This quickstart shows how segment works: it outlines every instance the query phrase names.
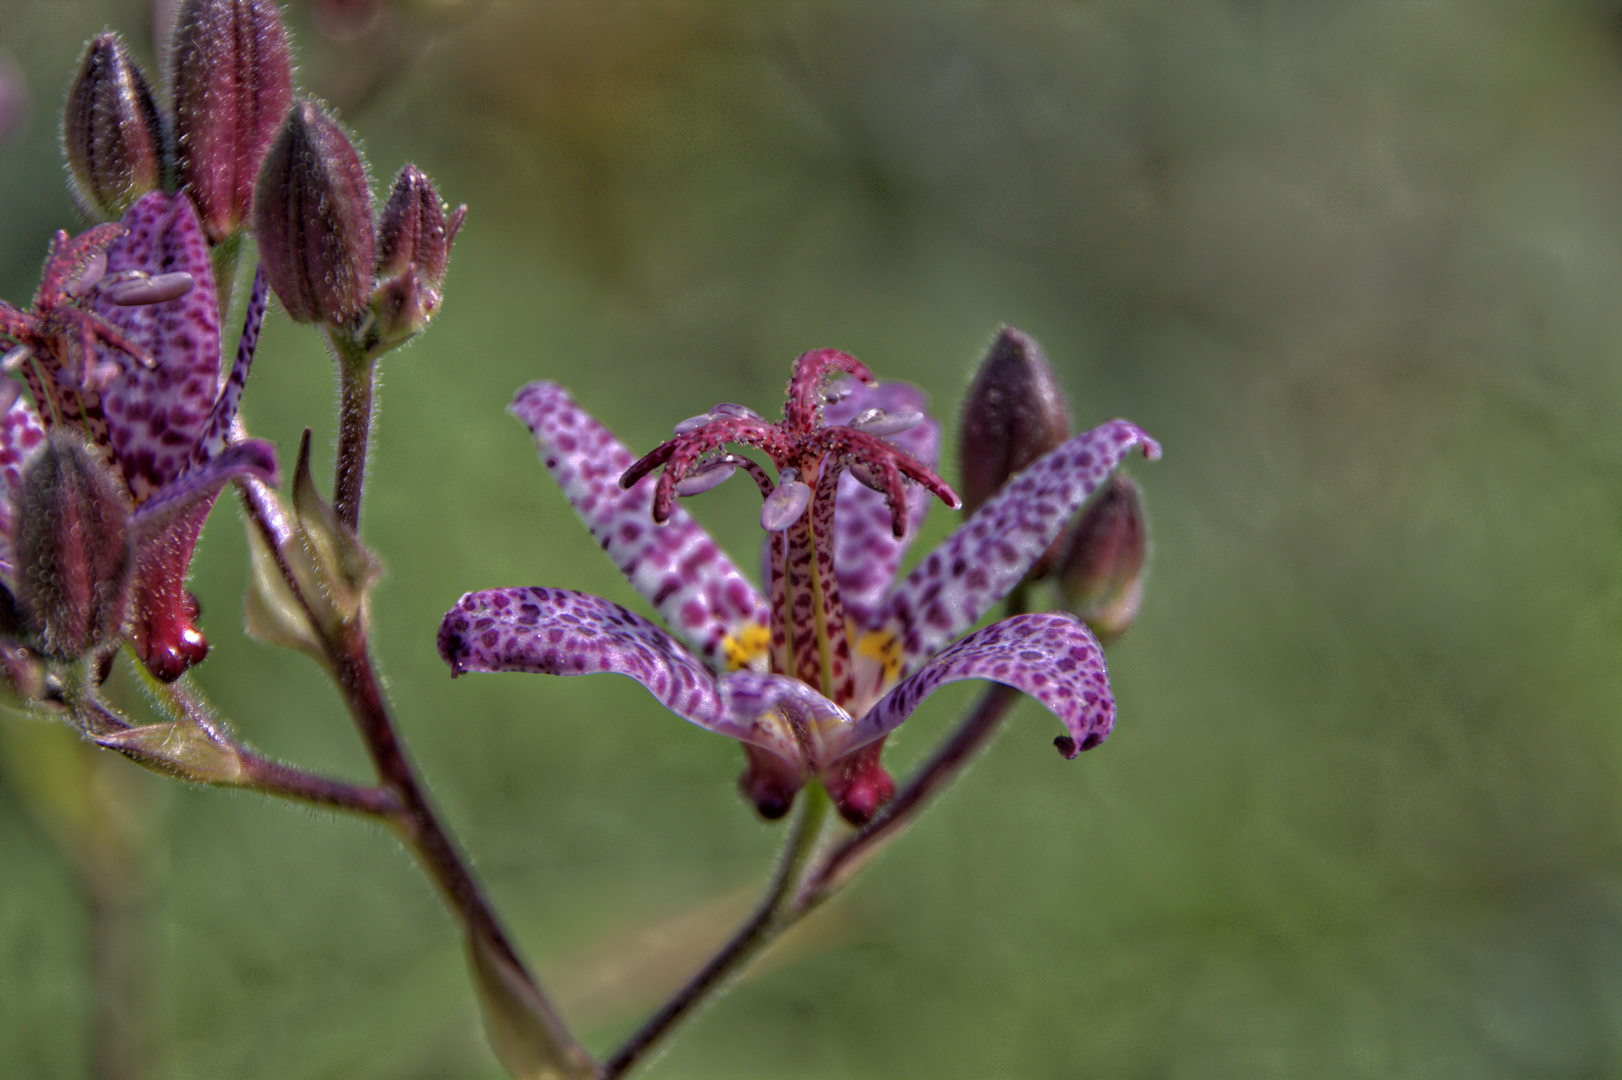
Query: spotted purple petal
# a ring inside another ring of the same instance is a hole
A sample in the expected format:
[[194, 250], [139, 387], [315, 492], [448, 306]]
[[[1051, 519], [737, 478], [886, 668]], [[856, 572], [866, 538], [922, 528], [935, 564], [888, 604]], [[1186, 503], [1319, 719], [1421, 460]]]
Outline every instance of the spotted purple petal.
[[134, 363], [120, 351], [103, 345], [102, 361], [118, 364], [120, 373], [100, 396], [114, 453], [138, 503], [186, 470], [218, 397], [220, 337], [218, 303], [207, 242], [189, 196], [153, 192], [136, 201], [122, 220], [127, 232], [108, 248], [108, 273], [138, 271], [153, 276], [175, 272], [189, 272], [195, 285], [176, 300], [128, 307], [103, 296], [96, 299], [93, 310], [154, 360], [153, 368]]
[[791, 761], [804, 761], [792, 734], [792, 724], [803, 721], [817, 730], [848, 725], [848, 717], [816, 693], [793, 679], [741, 671], [720, 681], [680, 643], [649, 620], [603, 598], [567, 590], [539, 588], [507, 588], [466, 594], [443, 618], [438, 637], [439, 651], [454, 673], [512, 671], [573, 675], [601, 672], [627, 675], [642, 684], [668, 709], [699, 727], [768, 749]]
[[751, 625], [766, 627], [769, 614], [764, 599], [704, 530], [682, 508], [674, 508], [667, 523], [656, 526], [651, 517], [656, 478], [646, 476], [627, 490], [619, 486], [620, 475], [636, 460], [611, 433], [577, 405], [565, 390], [550, 382], [537, 382], [520, 389], [510, 409], [533, 432], [542, 459], [589, 530], [638, 592], [648, 600], [673, 630], [713, 671], [726, 666], [724, 644]]
[[[892, 516], [882, 493], [866, 486], [849, 471], [840, 477], [835, 516], [835, 567], [846, 615], [859, 627], [869, 627], [893, 582], [902, 557], [918, 531], [932, 499], [930, 492], [916, 484], [907, 485], [908, 531], [900, 541], [893, 536]], [[850, 390], [824, 406], [824, 421], [830, 424], [846, 424], [873, 408], [892, 415], [910, 412], [924, 412], [923, 421], [886, 439], [933, 469], [939, 454], [939, 423], [927, 414], [927, 399], [922, 391], [908, 383], [890, 382], [871, 387], [848, 381], [838, 388]]]
[[975, 632], [941, 652], [896, 686], [851, 729], [844, 748], [846, 753], [881, 737], [898, 727], [930, 693], [944, 683], [967, 679], [983, 679], [1007, 684], [1037, 699], [1062, 721], [1068, 733], [1057, 743], [1067, 758], [1099, 744], [1113, 727], [1115, 709], [1102, 650], [1084, 623], [1067, 613], [1051, 612], [1010, 617]]
[[0, 390], [11, 397], [10, 404], [0, 416], [0, 577], [9, 583], [14, 580], [15, 567], [11, 538], [13, 534], [15, 496], [21, 480], [23, 461], [45, 440], [45, 430], [35, 409], [19, 392], [16, 383], [6, 382]]
[[886, 626], [901, 643], [902, 671], [909, 670], [968, 628], [1014, 587], [1057, 536], [1077, 510], [1135, 446], [1151, 461], [1159, 457], [1159, 445], [1135, 425], [1123, 420], [1114, 420], [1068, 440], [1015, 476], [920, 564], [891, 594], [877, 623]]

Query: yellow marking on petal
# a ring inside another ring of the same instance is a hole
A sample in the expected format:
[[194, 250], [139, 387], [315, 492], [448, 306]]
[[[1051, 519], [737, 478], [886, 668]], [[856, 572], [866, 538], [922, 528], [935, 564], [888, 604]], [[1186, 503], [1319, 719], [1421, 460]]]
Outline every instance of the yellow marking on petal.
[[749, 623], [736, 634], [729, 634], [723, 639], [722, 646], [728, 671], [736, 671], [748, 667], [755, 667], [754, 661], [765, 658], [770, 644], [770, 631], [768, 627], [755, 623]]
[[887, 629], [865, 632], [856, 643], [857, 653], [879, 662], [882, 666], [884, 683], [887, 685], [899, 678], [902, 666], [902, 642], [896, 634]]

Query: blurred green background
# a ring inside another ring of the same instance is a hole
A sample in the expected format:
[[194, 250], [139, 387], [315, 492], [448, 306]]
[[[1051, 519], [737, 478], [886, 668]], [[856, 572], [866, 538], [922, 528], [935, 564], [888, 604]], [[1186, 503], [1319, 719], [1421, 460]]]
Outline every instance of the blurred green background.
[[[1069, 764], [1051, 750], [1055, 721], [1028, 702], [979, 765], [850, 890], [695, 1023], [646, 1074], [653, 1077], [1526, 1076], [1622, 1073], [1622, 22], [1613, 6], [416, 4], [340, 33], [293, 6], [302, 87], [334, 104], [362, 139], [378, 184], [413, 159], [471, 211], [453, 257], [443, 314], [424, 340], [386, 361], [365, 532], [390, 569], [376, 599], [377, 643], [405, 733], [434, 793], [528, 952], [595, 1049], [609, 1047], [721, 937], [767, 872], [778, 836], [736, 797], [737, 748], [669, 717], [629, 680], [448, 675], [433, 646], [438, 618], [464, 589], [525, 583], [573, 587], [639, 605], [560, 498], [505, 404], [524, 381], [557, 378], [636, 449], [721, 399], [775, 412], [793, 355], [831, 345], [925, 388], [949, 419], [982, 349], [1004, 321], [1043, 342], [1084, 425], [1126, 415], [1165, 443], [1163, 462], [1135, 467], [1153, 514], [1154, 565], [1139, 623], [1109, 654], [1121, 718], [1107, 745]], [[451, 923], [399, 844], [373, 827], [243, 795], [187, 788], [84, 753], [45, 724], [0, 718], [0, 1076], [74, 1076], [90, 1068], [93, 928], [109, 924], [84, 883], [109, 867], [144, 983], [125, 994], [156, 1072], [183, 1077], [494, 1077]], [[32, 95], [26, 122], [0, 150], [0, 297], [26, 302], [53, 229], [76, 226], [55, 142], [58, 106], [85, 37], [116, 25], [153, 70], [148, 4], [0, 2], [0, 41]], [[194, 578], [214, 649], [198, 680], [256, 746], [307, 766], [362, 778], [367, 765], [334, 695], [312, 663], [239, 634], [245, 551], [239, 515], [225, 499], [207, 527]], [[305, 424], [330, 475], [334, 376], [320, 343], [273, 314], [243, 407], [289, 464]], [[694, 507], [746, 564], [755, 550], [747, 485], [732, 485]], [[943, 690], [892, 742], [893, 767], [919, 759], [971, 696]]]

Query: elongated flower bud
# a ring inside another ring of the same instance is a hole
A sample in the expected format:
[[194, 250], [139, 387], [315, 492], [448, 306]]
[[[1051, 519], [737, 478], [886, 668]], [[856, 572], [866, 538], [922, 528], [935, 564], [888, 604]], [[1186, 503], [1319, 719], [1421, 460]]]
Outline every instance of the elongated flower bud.
[[186, 0], [177, 17], [171, 47], [176, 146], [181, 182], [189, 187], [210, 241], [216, 244], [231, 235], [248, 217], [261, 162], [292, 101], [292, 66], [286, 31], [273, 0]]
[[449, 250], [465, 216], [466, 206], [460, 206], [447, 218], [438, 193], [428, 176], [409, 163], [398, 173], [377, 225], [377, 286], [372, 299], [381, 338], [389, 342], [402, 341], [423, 330], [438, 310]]
[[1117, 472], [1080, 516], [1069, 550], [1056, 574], [1065, 605], [1092, 628], [1101, 643], [1110, 644], [1128, 629], [1139, 608], [1142, 595], [1142, 579], [1147, 551], [1147, 529], [1140, 490], [1129, 478]]
[[78, 74], [69, 91], [63, 117], [62, 140], [77, 205], [86, 217], [93, 221], [117, 220], [138, 197], [156, 189], [162, 184], [164, 143], [162, 123], [149, 85], [116, 33], [104, 33], [88, 43]]
[[351, 326], [371, 301], [374, 245], [370, 189], [363, 161], [337, 123], [315, 104], [304, 100], [293, 107], [264, 160], [256, 191], [254, 226], [267, 279], [293, 320], [309, 322], [320, 321], [336, 326]]
[[1070, 435], [1070, 419], [1066, 403], [1042, 350], [1033, 339], [1013, 327], [1003, 327], [988, 351], [966, 397], [960, 424], [960, 491], [965, 513], [971, 513], [1000, 488], [1007, 479], [1065, 440]]
[[32, 638], [44, 654], [72, 660], [113, 639], [123, 626], [132, 566], [128, 527], [130, 510], [122, 484], [109, 465], [75, 433], [59, 425], [25, 467], [17, 495], [14, 544], [18, 568], [17, 601]]

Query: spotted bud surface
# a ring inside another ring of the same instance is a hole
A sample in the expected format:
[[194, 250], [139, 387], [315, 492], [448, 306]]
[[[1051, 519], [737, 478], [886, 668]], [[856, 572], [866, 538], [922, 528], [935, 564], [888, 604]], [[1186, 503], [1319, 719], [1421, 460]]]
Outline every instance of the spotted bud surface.
[[177, 16], [171, 47], [171, 76], [177, 156], [181, 182], [191, 191], [210, 241], [216, 244], [231, 235], [248, 218], [262, 161], [292, 101], [292, 67], [287, 35], [276, 5], [270, 0], [185, 0]]
[[429, 177], [414, 165], [406, 164], [397, 175], [377, 225], [377, 284], [372, 303], [384, 341], [402, 341], [423, 330], [439, 309], [449, 249], [466, 215], [466, 206], [460, 206], [447, 218], [440, 197]]
[[312, 101], [295, 103], [264, 160], [257, 187], [254, 226], [267, 279], [291, 318], [304, 322], [323, 322], [336, 326], [352, 326], [371, 299], [374, 246], [371, 193], [363, 161], [338, 124]]
[[960, 426], [960, 491], [966, 515], [974, 512], [1012, 476], [1069, 438], [1071, 424], [1067, 406], [1045, 355], [1033, 339], [1013, 327], [1004, 327], [992, 344], [975, 377], [964, 403]]
[[1058, 585], [1066, 607], [1088, 624], [1103, 644], [1110, 644], [1128, 629], [1142, 603], [1142, 580], [1148, 545], [1147, 529], [1140, 490], [1131, 479], [1117, 472], [1082, 513], [1063, 562], [1057, 572]]
[[77, 434], [60, 425], [52, 430], [42, 449], [27, 461], [17, 493], [13, 545], [18, 562], [16, 600], [32, 637], [42, 652], [61, 659], [76, 659], [113, 639], [122, 627], [132, 570], [128, 498], [115, 471]]
[[137, 198], [161, 186], [164, 168], [164, 135], [162, 121], [149, 85], [118, 36], [109, 32], [101, 34], [88, 43], [78, 74], [69, 90], [63, 118], [62, 140], [77, 205], [85, 217], [93, 221], [117, 220]]

